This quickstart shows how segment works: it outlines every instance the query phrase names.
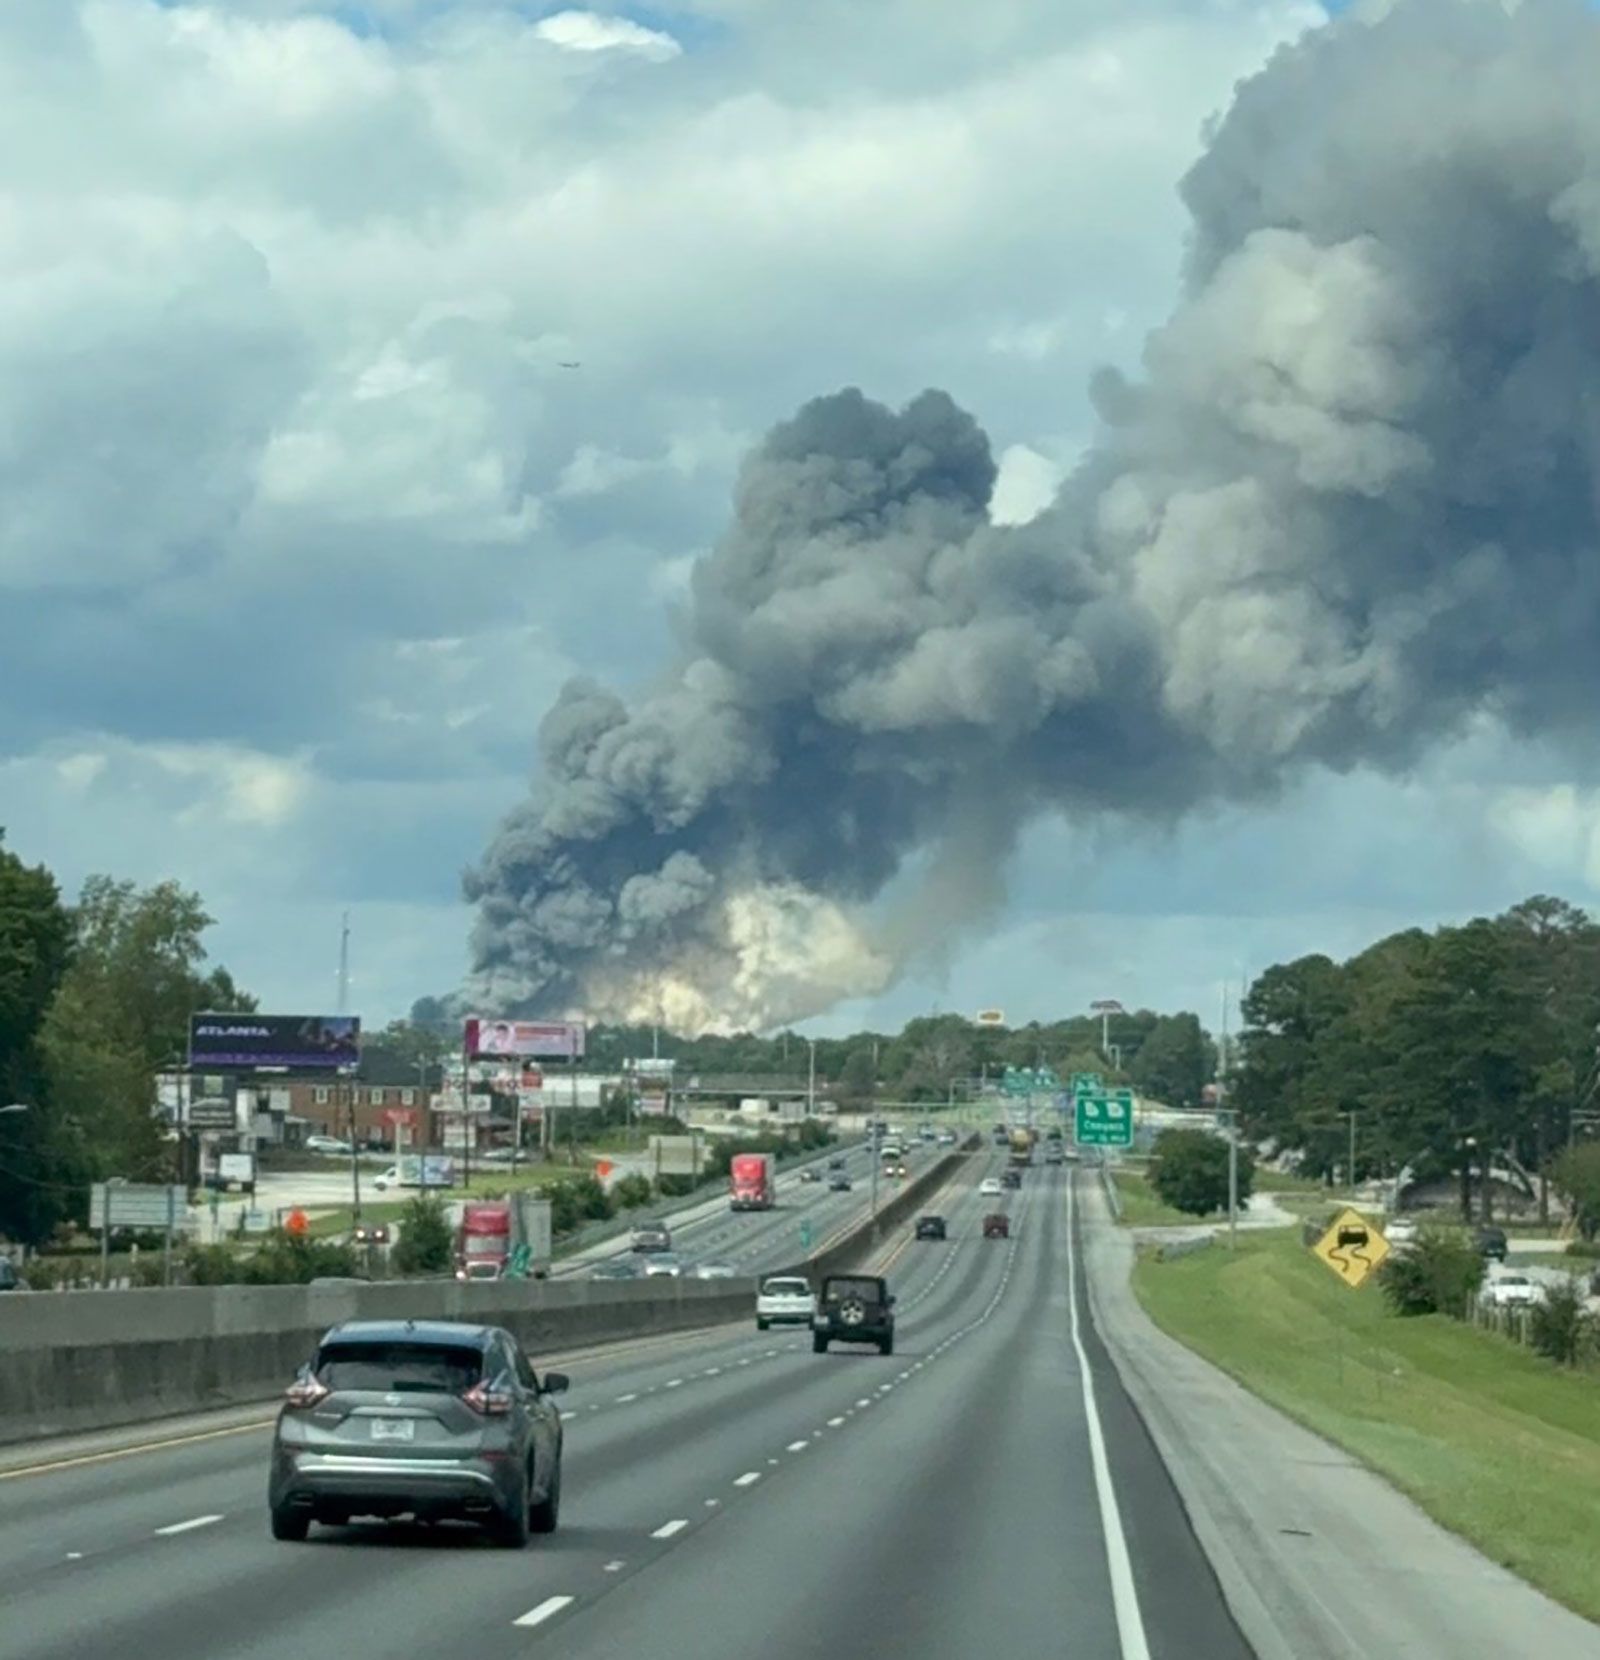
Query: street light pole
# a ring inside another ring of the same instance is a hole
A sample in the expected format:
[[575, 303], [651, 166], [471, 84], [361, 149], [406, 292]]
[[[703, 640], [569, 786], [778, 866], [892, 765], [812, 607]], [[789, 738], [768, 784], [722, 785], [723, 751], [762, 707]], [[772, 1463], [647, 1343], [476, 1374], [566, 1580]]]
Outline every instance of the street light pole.
[[815, 1118], [815, 1052], [816, 1044], [814, 1039], [807, 1038], [809, 1052], [808, 1059], [807, 1112], [808, 1118]]
[[1229, 1248], [1235, 1250], [1237, 1243], [1238, 1183], [1238, 1135], [1237, 1114], [1230, 1109], [1229, 1119], [1228, 1212], [1229, 1216]]
[[1349, 1121], [1349, 1135], [1348, 1174], [1347, 1181], [1353, 1197], [1356, 1184], [1356, 1114], [1354, 1110], [1347, 1114]]

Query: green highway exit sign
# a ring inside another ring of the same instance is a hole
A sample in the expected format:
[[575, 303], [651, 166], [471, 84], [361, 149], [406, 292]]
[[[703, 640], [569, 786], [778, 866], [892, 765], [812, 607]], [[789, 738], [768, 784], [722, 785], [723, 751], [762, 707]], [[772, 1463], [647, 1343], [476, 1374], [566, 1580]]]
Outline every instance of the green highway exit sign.
[[1075, 1100], [1075, 1139], [1079, 1146], [1130, 1146], [1133, 1138], [1133, 1108], [1131, 1100], [1103, 1094], [1079, 1094]]

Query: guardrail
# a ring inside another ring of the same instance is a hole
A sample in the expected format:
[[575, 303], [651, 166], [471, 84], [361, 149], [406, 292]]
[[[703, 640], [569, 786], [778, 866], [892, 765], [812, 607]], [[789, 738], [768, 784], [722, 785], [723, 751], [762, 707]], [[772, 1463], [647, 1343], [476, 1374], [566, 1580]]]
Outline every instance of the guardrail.
[[77, 1297], [12, 1296], [0, 1300], [0, 1443], [148, 1421], [178, 1414], [270, 1400], [284, 1387], [329, 1327], [350, 1319], [450, 1319], [504, 1326], [536, 1353], [722, 1323], [751, 1313], [754, 1281], [601, 1283], [561, 1281], [462, 1283], [451, 1279], [328, 1286], [204, 1287], [140, 1290], [117, 1296]]
[[1109, 1164], [1102, 1155], [1098, 1168], [1098, 1174], [1108, 1207], [1115, 1222], [1120, 1223], [1123, 1217], [1123, 1206], [1119, 1189]]

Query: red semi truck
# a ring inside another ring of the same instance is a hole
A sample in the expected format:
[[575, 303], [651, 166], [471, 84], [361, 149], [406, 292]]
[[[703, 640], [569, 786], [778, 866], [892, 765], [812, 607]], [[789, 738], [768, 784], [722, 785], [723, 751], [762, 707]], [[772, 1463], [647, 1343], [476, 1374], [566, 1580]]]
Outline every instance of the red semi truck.
[[737, 1153], [730, 1160], [730, 1206], [731, 1210], [768, 1209], [775, 1205], [775, 1159], [771, 1153]]
[[497, 1279], [504, 1276], [512, 1248], [512, 1219], [510, 1202], [502, 1200], [464, 1203], [456, 1233], [454, 1259], [456, 1278], [462, 1280]]

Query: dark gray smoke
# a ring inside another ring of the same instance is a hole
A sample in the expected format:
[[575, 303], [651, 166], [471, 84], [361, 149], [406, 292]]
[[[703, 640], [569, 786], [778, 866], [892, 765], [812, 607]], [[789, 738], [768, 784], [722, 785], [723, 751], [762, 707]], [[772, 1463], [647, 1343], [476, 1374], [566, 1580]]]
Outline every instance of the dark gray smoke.
[[[478, 909], [473, 996], [499, 1008], [665, 1013], [688, 1024], [791, 1019], [885, 982], [902, 961], [981, 912], [1019, 821], [1038, 811], [1176, 816], [1202, 801], [1268, 790], [1303, 765], [1401, 767], [1481, 713], [1523, 732], [1582, 734], [1600, 689], [1596, 468], [1600, 425], [1600, 25], [1577, 0], [1404, 0], [1373, 21], [1346, 19], [1284, 49], [1246, 85], [1181, 190], [1194, 223], [1182, 303], [1148, 342], [1139, 381], [1104, 374], [1093, 389], [1104, 430], [1091, 455], [1040, 519], [1011, 529], [988, 522], [994, 468], [983, 432], [942, 393], [928, 391], [897, 413], [850, 390], [812, 402], [772, 433], [742, 471], [731, 528], [695, 571], [687, 658], [664, 687], [630, 707], [594, 683], [571, 684], [541, 725], [542, 776], [466, 883]], [[910, 867], [885, 908], [863, 909]]]

